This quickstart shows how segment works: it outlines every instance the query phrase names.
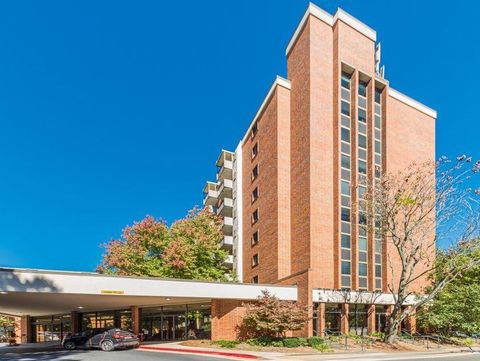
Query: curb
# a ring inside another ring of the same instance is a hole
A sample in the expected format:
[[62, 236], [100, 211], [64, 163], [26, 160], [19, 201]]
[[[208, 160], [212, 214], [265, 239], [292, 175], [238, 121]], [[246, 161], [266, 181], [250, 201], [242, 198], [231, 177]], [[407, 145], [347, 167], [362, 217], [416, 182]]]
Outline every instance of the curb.
[[260, 357], [250, 354], [238, 353], [234, 352], [216, 351], [201, 350], [189, 349], [178, 348], [168, 347], [146, 346], [140, 346], [139, 349], [148, 350], [158, 351], [173, 352], [180, 353], [199, 354], [217, 356], [232, 357], [246, 359], [251, 359], [253, 360], [260, 359]]

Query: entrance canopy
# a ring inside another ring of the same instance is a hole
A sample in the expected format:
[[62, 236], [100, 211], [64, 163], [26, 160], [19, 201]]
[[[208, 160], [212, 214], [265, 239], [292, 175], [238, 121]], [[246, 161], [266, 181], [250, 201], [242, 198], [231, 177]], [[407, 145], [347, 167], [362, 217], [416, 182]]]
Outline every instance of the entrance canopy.
[[24, 269], [0, 268], [0, 312], [19, 316], [24, 315], [36, 316], [68, 313], [72, 311], [94, 311], [120, 309], [135, 305], [140, 307], [203, 302], [208, 302], [212, 299], [255, 300], [266, 290], [280, 299], [293, 301], [297, 301], [297, 286], [285, 286], [181, 280], [143, 277], [128, 277], [112, 276], [95, 273]]

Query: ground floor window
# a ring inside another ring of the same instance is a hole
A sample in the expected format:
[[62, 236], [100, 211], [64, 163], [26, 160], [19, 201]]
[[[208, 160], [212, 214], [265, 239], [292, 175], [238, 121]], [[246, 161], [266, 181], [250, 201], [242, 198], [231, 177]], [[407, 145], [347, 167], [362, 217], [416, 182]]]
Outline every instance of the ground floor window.
[[337, 304], [325, 304], [325, 325], [324, 329], [320, 329], [321, 327], [321, 323], [319, 319], [321, 316], [319, 311], [318, 311], [320, 303], [314, 303], [313, 322], [313, 334], [316, 336], [323, 336], [327, 334], [338, 334], [340, 331], [341, 309], [341, 305]]
[[376, 321], [375, 328], [377, 332], [385, 332], [385, 330], [387, 319], [387, 306], [378, 305], [375, 307], [375, 311]]
[[32, 324], [33, 340], [40, 343], [42, 342], [61, 341], [65, 335], [71, 331], [71, 322], [70, 315], [55, 315], [51, 316], [36, 317], [32, 318]]
[[368, 305], [360, 304], [350, 304], [349, 307], [349, 320], [348, 318], [349, 324], [350, 332], [359, 335], [368, 335]]
[[210, 338], [211, 332], [211, 309], [210, 304], [191, 304], [189, 305], [172, 305], [153, 308], [143, 308], [141, 311], [141, 332], [143, 333], [145, 340], [168, 340], [191, 339], [203, 339]]
[[81, 320], [81, 332], [89, 329], [104, 328], [111, 328], [115, 327], [120, 328], [127, 331], [132, 331], [132, 318], [130, 310], [118, 310], [114, 311], [108, 311], [85, 313], [80, 314]]

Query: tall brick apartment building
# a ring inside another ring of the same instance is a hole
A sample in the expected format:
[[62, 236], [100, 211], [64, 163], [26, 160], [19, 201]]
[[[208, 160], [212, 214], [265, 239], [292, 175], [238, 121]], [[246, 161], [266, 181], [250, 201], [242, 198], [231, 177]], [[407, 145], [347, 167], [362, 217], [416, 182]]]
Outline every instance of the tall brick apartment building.
[[207, 184], [204, 203], [213, 207], [229, 224], [223, 246], [232, 251], [229, 263], [235, 270], [239, 280], [252, 283], [298, 285], [299, 301], [314, 308], [314, 316], [304, 333], [317, 334], [326, 329], [346, 330], [367, 325], [370, 331], [381, 328], [389, 309], [387, 301], [360, 301], [353, 316], [351, 302], [339, 301], [345, 291], [387, 291], [387, 284], [393, 281], [386, 262], [396, 255], [377, 230], [367, 232], [366, 217], [359, 207], [351, 207], [359, 202], [368, 182], [379, 178], [382, 173], [400, 170], [414, 161], [435, 160], [435, 111], [391, 88], [380, 65], [380, 45], [376, 43], [376, 32], [341, 9], [333, 16], [311, 3], [287, 46], [287, 79], [277, 77], [242, 139], [234, 152], [222, 151], [218, 163], [217, 181]]
[[[310, 307], [312, 317], [300, 334], [305, 335], [321, 335], [324, 331], [357, 332], [381, 330], [394, 299], [386, 290], [393, 279], [387, 265], [396, 263], [395, 252], [376, 229], [366, 230], [366, 215], [361, 212], [365, 184], [378, 178], [383, 173], [402, 169], [413, 161], [433, 160], [435, 151], [435, 111], [391, 88], [380, 66], [380, 50], [375, 31], [340, 9], [333, 16], [310, 4], [286, 49], [288, 79], [277, 77], [235, 151], [222, 151], [217, 161], [217, 179], [205, 185], [205, 203], [223, 217], [223, 246], [231, 252], [225, 263], [234, 269], [239, 282], [224, 283], [137, 277], [118, 277], [92, 273], [0, 268], [0, 312], [21, 317], [21, 326], [17, 333], [22, 342], [60, 341], [67, 333], [106, 327], [119, 327], [141, 333], [146, 340], [179, 340], [194, 334], [195, 338], [234, 339], [245, 310], [242, 303], [256, 300], [265, 289], [280, 299], [297, 302]], [[414, 320], [410, 319], [405, 326], [414, 328]]]

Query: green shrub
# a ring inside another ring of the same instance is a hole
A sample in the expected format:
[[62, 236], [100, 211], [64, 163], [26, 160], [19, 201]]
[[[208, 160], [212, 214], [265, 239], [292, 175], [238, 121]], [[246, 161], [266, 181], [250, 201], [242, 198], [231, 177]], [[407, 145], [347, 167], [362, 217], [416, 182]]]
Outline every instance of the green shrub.
[[271, 342], [271, 346], [276, 347], [283, 347], [284, 345], [282, 340], [276, 340]]
[[218, 345], [223, 348], [234, 348], [238, 345], [238, 341], [226, 340], [220, 340], [212, 342], [217, 345]]
[[272, 342], [272, 337], [269, 335], [264, 334], [266, 335], [262, 335], [258, 337], [257, 338], [258, 344], [261, 346], [269, 346]]
[[470, 338], [465, 338], [467, 339], [462, 340], [462, 344], [468, 347], [470, 347], [474, 345], [474, 341]]
[[383, 332], [379, 332], [376, 331], [372, 332], [371, 336], [377, 338], [383, 339], [385, 335]]
[[312, 347], [318, 351], [323, 352], [331, 352], [332, 350], [329, 346], [329, 345], [325, 343], [316, 344], [316, 345]]
[[329, 340], [333, 343], [340, 343], [342, 341], [342, 337], [334, 335], [330, 336], [329, 335]]
[[290, 338], [285, 338], [283, 341], [283, 343], [284, 347], [291, 348], [300, 347], [301, 345], [301, 343], [299, 339], [300, 338], [294, 337]]
[[302, 346], [307, 346], [309, 345], [308, 342], [307, 338], [303, 337], [298, 337], [298, 339], [301, 347]]
[[251, 338], [253, 339], [247, 339], [246, 342], [248, 345], [253, 346], [260, 346], [260, 345], [257, 339], [255, 338]]
[[325, 341], [322, 337], [316, 336], [312, 336], [314, 337], [310, 337], [307, 339], [308, 345], [309, 346], [314, 348], [317, 345], [324, 344], [325, 342]]

